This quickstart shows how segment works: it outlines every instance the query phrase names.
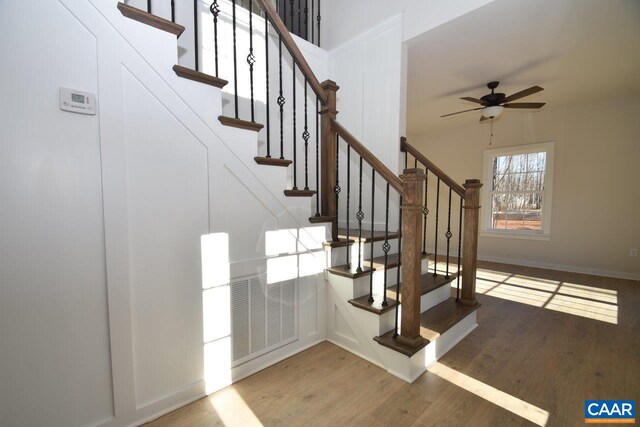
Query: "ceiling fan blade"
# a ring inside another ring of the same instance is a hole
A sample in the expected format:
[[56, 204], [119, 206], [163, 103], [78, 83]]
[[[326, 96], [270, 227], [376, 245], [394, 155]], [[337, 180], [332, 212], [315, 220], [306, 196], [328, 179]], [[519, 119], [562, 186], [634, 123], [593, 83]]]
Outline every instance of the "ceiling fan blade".
[[513, 94], [505, 98], [502, 102], [505, 103], [509, 102], [528, 96], [544, 90], [542, 87], [536, 86], [534, 86], [529, 88]]
[[441, 118], [447, 117], [450, 116], [467, 112], [472, 111], [480, 110], [484, 108], [485, 107], [481, 107], [477, 108], [471, 109], [448, 114], [441, 116]]
[[480, 122], [490, 119], [484, 116], [481, 116], [480, 120], [479, 120]]
[[462, 97], [460, 99], [476, 103], [483, 105], [487, 105], [487, 103], [486, 102], [476, 98], [470, 97]]
[[509, 104], [504, 104], [503, 107], [508, 108], [537, 109], [541, 108], [547, 103], [511, 103]]

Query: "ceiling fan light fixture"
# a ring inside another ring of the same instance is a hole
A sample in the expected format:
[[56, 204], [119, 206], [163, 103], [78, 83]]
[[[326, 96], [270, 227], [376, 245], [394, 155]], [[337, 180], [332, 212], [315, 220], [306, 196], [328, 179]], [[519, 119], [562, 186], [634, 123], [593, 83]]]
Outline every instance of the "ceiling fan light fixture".
[[482, 116], [486, 118], [493, 118], [497, 117], [501, 115], [505, 107], [501, 106], [489, 106], [482, 109]]

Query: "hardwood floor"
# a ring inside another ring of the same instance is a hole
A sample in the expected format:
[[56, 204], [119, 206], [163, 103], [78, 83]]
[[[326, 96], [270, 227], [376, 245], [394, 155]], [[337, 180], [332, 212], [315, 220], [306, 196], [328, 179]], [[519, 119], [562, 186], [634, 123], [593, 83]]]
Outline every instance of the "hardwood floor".
[[413, 384], [409, 385], [362, 359], [326, 341], [212, 395], [184, 407], [152, 422], [149, 426], [405, 426], [500, 426], [523, 425], [584, 426], [584, 399], [640, 399], [640, 282], [483, 262], [479, 262], [478, 271], [479, 327]]

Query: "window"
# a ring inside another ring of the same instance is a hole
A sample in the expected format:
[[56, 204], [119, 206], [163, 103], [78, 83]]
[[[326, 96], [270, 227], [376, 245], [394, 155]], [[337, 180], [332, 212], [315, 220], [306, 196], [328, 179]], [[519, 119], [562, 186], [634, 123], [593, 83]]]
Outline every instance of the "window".
[[549, 240], [550, 224], [553, 154], [553, 142], [521, 146], [486, 150], [484, 156], [483, 219], [482, 235], [488, 236], [528, 238]]

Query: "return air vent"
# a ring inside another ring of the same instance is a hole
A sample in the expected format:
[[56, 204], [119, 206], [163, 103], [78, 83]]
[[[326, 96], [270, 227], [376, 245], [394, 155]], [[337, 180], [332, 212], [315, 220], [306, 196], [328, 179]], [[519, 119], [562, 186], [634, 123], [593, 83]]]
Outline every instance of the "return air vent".
[[266, 275], [261, 275], [242, 279], [231, 282], [232, 357], [234, 366], [238, 365], [296, 340], [297, 336], [297, 285], [295, 280], [267, 284]]

